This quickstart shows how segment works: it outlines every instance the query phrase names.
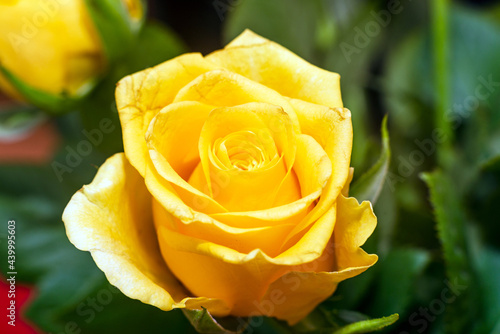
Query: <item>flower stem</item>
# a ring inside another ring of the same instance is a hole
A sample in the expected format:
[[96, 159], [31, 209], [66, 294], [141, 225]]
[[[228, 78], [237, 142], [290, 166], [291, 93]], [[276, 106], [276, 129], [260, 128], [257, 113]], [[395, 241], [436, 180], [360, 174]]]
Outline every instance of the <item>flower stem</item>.
[[443, 135], [444, 141], [439, 144], [438, 149], [438, 162], [442, 167], [446, 167], [450, 161], [450, 156], [452, 153], [452, 146], [454, 135], [450, 114], [451, 112], [449, 64], [450, 64], [449, 51], [449, 36], [448, 32], [449, 24], [449, 0], [431, 0], [432, 27], [435, 91], [436, 96], [435, 117], [434, 125]]

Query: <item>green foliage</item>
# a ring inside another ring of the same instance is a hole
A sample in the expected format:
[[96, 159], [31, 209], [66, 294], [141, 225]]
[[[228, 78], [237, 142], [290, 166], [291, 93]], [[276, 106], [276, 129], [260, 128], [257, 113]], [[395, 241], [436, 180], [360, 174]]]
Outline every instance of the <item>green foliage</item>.
[[128, 12], [124, 1], [114, 0], [85, 0], [86, 7], [98, 32], [108, 60], [111, 64], [128, 53], [135, 43], [135, 38], [140, 29], [144, 19], [139, 20], [136, 22], [131, 18]]
[[[315, 0], [310, 1], [292, 0], [278, 0], [274, 1], [258, 0], [243, 0], [238, 2], [231, 14], [228, 18], [224, 33], [224, 43], [229, 42], [246, 29], [249, 29], [273, 41], [279, 41], [283, 46], [288, 48], [302, 57], [309, 59], [313, 56], [314, 52], [317, 47], [315, 38], [317, 25], [316, 21], [320, 18], [321, 1]], [[329, 35], [329, 31], [323, 32], [327, 27], [322, 29], [323, 35]]]
[[364, 333], [368, 333], [382, 329], [396, 322], [399, 318], [399, 314], [394, 314], [386, 317], [371, 319], [365, 315], [356, 312], [344, 310], [329, 310], [325, 307], [321, 306], [292, 328], [293, 333], [300, 334], [324, 334], [329, 333], [336, 334], [341, 333], [345, 334]]
[[109, 134], [107, 134], [104, 142], [97, 146], [97, 149], [109, 156], [117, 152], [123, 151], [122, 142], [122, 134], [114, 97], [117, 82], [125, 76], [146, 68], [152, 67], [177, 56], [186, 51], [185, 47], [175, 34], [166, 27], [159, 23], [149, 22], [142, 28], [137, 41], [132, 49], [128, 51], [126, 57], [115, 63], [106, 78], [101, 82], [87, 99], [81, 103], [78, 107], [84, 127], [89, 131], [92, 129], [99, 129], [100, 123], [103, 119], [109, 119], [116, 130]]
[[78, 92], [71, 96], [66, 91], [59, 94], [54, 94], [43, 91], [26, 83], [16, 76], [16, 75], [0, 64], [0, 74], [6, 78], [16, 90], [21, 95], [28, 101], [49, 113], [56, 114], [64, 113], [73, 108], [89, 94], [91, 88], [95, 87], [96, 80], [88, 83]]
[[389, 167], [390, 157], [391, 155], [389, 143], [389, 136], [387, 128], [387, 117], [385, 117], [382, 124], [382, 151], [378, 161], [364, 174], [354, 183], [350, 191], [351, 195], [357, 198], [359, 202], [367, 200], [375, 204], [384, 184]]
[[373, 300], [370, 306], [368, 313], [374, 316], [382, 316], [383, 314], [398, 313], [406, 313], [413, 302], [415, 297], [412, 293], [416, 280], [423, 272], [431, 259], [427, 251], [409, 248], [407, 249], [393, 249], [382, 261], [379, 268], [379, 273], [373, 294]]
[[398, 314], [393, 314], [393, 315], [386, 317], [375, 319], [366, 320], [351, 324], [343, 327], [332, 333], [334, 334], [355, 334], [368, 333], [382, 329], [396, 322], [399, 318]]
[[466, 240], [466, 229], [467, 219], [464, 214], [460, 200], [452, 186], [452, 183], [448, 180], [448, 176], [440, 171], [423, 174], [422, 177], [430, 189], [431, 199], [436, 217], [438, 234], [443, 248], [443, 254], [447, 269], [447, 277], [454, 285], [458, 285], [466, 287], [466, 291], [456, 298], [458, 299], [448, 306], [445, 313], [446, 327], [448, 333], [458, 333], [467, 330], [471, 325], [471, 320], [476, 317], [474, 310], [470, 310], [470, 305], [474, 303], [473, 277], [471, 273], [470, 262]]
[[[183, 309], [183, 313], [198, 333], [215, 334], [236, 334], [237, 332], [228, 330], [221, 326], [213, 316], [204, 308], [201, 310], [191, 310]], [[243, 326], [238, 332], [241, 332], [245, 327]]]

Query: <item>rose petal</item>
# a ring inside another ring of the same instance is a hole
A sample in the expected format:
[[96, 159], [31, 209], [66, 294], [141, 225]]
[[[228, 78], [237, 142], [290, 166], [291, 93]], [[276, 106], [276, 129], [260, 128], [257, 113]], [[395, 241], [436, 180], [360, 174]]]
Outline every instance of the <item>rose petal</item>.
[[269, 209], [243, 212], [229, 212], [213, 214], [210, 214], [211, 217], [229, 226], [243, 228], [268, 226], [285, 223], [296, 225], [306, 216], [312, 204], [320, 195], [322, 191], [318, 191], [291, 203]]
[[158, 226], [159, 243], [163, 256], [169, 267], [179, 280], [193, 293], [200, 296], [221, 298], [231, 309], [231, 314], [236, 315], [247, 316], [255, 310], [255, 305], [265, 293], [271, 283], [294, 267], [316, 260], [321, 256], [333, 232], [335, 221], [336, 205], [333, 205], [328, 212], [315, 223], [310, 228], [296, 244], [274, 258], [257, 249], [245, 254], [203, 239], [194, 238], [175, 231], [165, 224]]
[[152, 218], [151, 200], [142, 178], [126, 159], [121, 152], [108, 159], [101, 167], [92, 183], [84, 187], [74, 195], [63, 213], [63, 218], [70, 241], [81, 250], [90, 251], [97, 265], [105, 274], [110, 283], [116, 286], [127, 296], [166, 310], [174, 308], [198, 308], [203, 305], [220, 314], [228, 313], [228, 308], [221, 300], [205, 298], [190, 298], [188, 292], [171, 273], [161, 257]]
[[[168, 192], [173, 189], [183, 202], [196, 210], [209, 213], [226, 212], [226, 209], [204, 193], [194, 187], [187, 182], [195, 166], [199, 164], [200, 159], [198, 151], [198, 143], [202, 127], [213, 107], [197, 102], [181, 102], [171, 104], [160, 111], [152, 120], [147, 135], [147, 142], [150, 150], [149, 168], [155, 172], [146, 173], [145, 177], [148, 187], [158, 189], [155, 193], [159, 191]], [[166, 179], [170, 184], [164, 187]]]
[[156, 226], [164, 225], [171, 229], [184, 235], [199, 239], [204, 239], [218, 245], [223, 246], [242, 253], [249, 253], [255, 249], [259, 249], [269, 256], [278, 256], [281, 247], [280, 243], [293, 228], [293, 224], [283, 224], [271, 226], [246, 228], [237, 228], [226, 225], [213, 219], [208, 216], [200, 214], [196, 215], [194, 219], [190, 221], [182, 221], [172, 215], [161, 206], [162, 205], [155, 201], [153, 203], [154, 220]]
[[116, 101], [122, 127], [125, 153], [131, 164], [144, 176], [146, 168], [146, 162], [148, 153], [145, 139], [145, 135], [152, 119], [160, 110], [171, 103], [181, 88], [201, 74], [218, 67], [208, 62], [198, 53], [183, 55], [151, 68], [123, 78], [118, 84], [116, 91]]
[[205, 57], [208, 61], [260, 83], [275, 90], [285, 96], [332, 107], [343, 107], [340, 91], [340, 76], [336, 73], [327, 71], [312, 65], [280, 45], [255, 34], [249, 30], [246, 30], [222, 50], [216, 51]]
[[297, 136], [297, 153], [293, 169], [297, 175], [303, 197], [322, 189], [325, 187], [332, 174], [332, 163], [322, 147], [310, 136], [302, 134]]
[[342, 192], [341, 192], [344, 197], [348, 197], [349, 194], [350, 184], [353, 178], [354, 170], [354, 168], [352, 167], [350, 167], [349, 172], [349, 174], [343, 189], [342, 188]]
[[370, 202], [366, 201], [359, 204], [355, 198], [351, 197], [347, 198], [341, 195], [337, 201], [338, 211], [337, 217], [338, 223], [334, 230], [335, 239], [336, 271], [343, 271], [349, 270], [354, 267], [361, 267], [365, 266], [369, 263], [374, 264], [378, 257], [372, 254], [368, 254], [360, 248], [366, 241], [373, 232], [377, 224], [377, 220]]
[[274, 90], [267, 87], [238, 74], [224, 70], [214, 70], [201, 75], [181, 89], [175, 98], [173, 102], [188, 101], [197, 101], [206, 104], [222, 107], [230, 107], [252, 102], [260, 102], [272, 104], [281, 107], [287, 113], [291, 120], [294, 129], [298, 134], [299, 130], [299, 124], [294, 110], [286, 99]]
[[286, 320], [292, 325], [307, 315], [321, 302], [330, 296], [335, 290], [339, 282], [360, 274], [376, 263], [378, 256], [373, 254], [367, 254], [361, 247], [372, 233], [376, 225], [376, 218], [369, 202], [363, 202], [360, 206], [354, 198], [346, 198], [341, 195], [337, 202], [338, 208], [336, 225], [334, 231], [334, 236], [323, 254], [323, 256], [312, 262], [298, 267], [281, 277], [271, 284], [264, 297], [259, 303], [260, 308], [269, 311], [265, 314]]
[[[160, 193], [165, 193], [159, 196], [164, 197], [166, 193], [172, 193], [179, 198], [179, 199], [188, 210], [199, 211], [203, 213], [216, 213], [227, 212], [226, 208], [224, 207], [215, 200], [192, 185], [181, 178], [172, 168], [165, 158], [155, 150], [150, 150], [150, 162], [148, 162], [148, 168], [145, 175], [145, 181], [148, 188], [153, 195]], [[158, 198], [162, 203], [162, 199]]]
[[198, 148], [198, 143], [202, 127], [207, 119], [209, 114], [214, 107], [203, 103], [189, 101], [171, 104], [160, 111], [153, 119], [150, 124], [146, 137], [150, 149], [153, 149], [163, 156], [171, 166], [177, 174], [185, 180], [188, 180], [200, 160]]
[[302, 231], [315, 221], [333, 204], [343, 188], [349, 176], [349, 168], [352, 145], [352, 130], [351, 115], [349, 110], [344, 108], [330, 108], [323, 106], [294, 99], [289, 99], [298, 116], [302, 133], [311, 136], [315, 141], [321, 145], [332, 163], [332, 175], [323, 190], [320, 200], [314, 209], [303, 222], [296, 227], [289, 237], [289, 239]]

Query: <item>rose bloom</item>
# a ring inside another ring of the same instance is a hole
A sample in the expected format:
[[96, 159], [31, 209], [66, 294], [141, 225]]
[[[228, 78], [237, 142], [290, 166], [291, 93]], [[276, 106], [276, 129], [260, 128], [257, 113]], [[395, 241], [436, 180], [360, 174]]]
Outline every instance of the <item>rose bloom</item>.
[[[101, 38], [88, 9], [87, 0], [0, 0], [0, 88], [11, 96], [20, 99], [25, 99], [3, 72], [6, 71], [28, 86], [43, 92], [55, 95], [62, 94], [72, 96], [81, 94], [89, 89], [93, 84], [96, 78], [101, 75], [106, 66], [107, 58]], [[116, 0], [114, 6], [123, 8], [129, 16], [131, 21], [138, 20], [143, 16], [143, 9], [139, 0]]]
[[84, 187], [73, 196], [63, 215], [69, 239], [78, 249], [90, 251], [96, 263], [111, 283], [128, 296], [168, 311], [174, 308], [206, 309], [216, 316], [272, 316], [294, 324], [332, 294], [340, 281], [360, 274], [377, 261], [377, 256], [368, 254], [360, 248], [376, 227], [376, 218], [369, 202], [359, 203], [347, 193], [353, 170], [349, 168], [352, 145], [352, 127], [350, 111], [342, 106], [338, 75], [313, 66], [284, 48], [249, 31], [245, 32], [221, 50], [204, 57], [197, 53], [186, 54], [123, 79], [118, 84], [116, 96], [123, 133], [125, 152], [114, 155], [102, 165], [92, 183]]

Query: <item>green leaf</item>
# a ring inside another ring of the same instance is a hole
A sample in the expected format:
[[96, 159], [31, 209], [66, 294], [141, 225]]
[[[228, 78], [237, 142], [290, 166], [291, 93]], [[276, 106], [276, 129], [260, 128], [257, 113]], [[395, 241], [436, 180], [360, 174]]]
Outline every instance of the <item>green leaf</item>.
[[324, 334], [348, 333], [366, 333], [381, 329], [393, 323], [399, 318], [398, 314], [394, 314], [390, 316], [377, 319], [371, 319], [367, 316], [358, 312], [346, 310], [333, 309], [329, 308], [324, 304], [323, 304], [311, 312], [308, 316], [292, 327], [292, 332], [297, 333]]
[[[97, 280], [104, 279], [102, 273], [98, 270], [88, 254], [79, 251], [71, 245], [66, 236], [62, 223], [53, 224], [54, 221], [60, 221], [60, 207], [43, 198], [29, 197], [11, 199], [0, 195], [0, 218], [3, 222], [7, 219], [15, 220], [16, 262], [17, 279], [25, 282], [36, 283], [39, 290], [38, 296], [30, 306], [28, 312], [29, 317], [38, 325], [45, 330], [52, 330], [61, 329], [54, 322], [54, 311], [65, 308], [91, 289]], [[2, 270], [5, 274], [6, 268], [2, 264]]]
[[352, 125], [354, 134], [351, 158], [351, 166], [354, 167], [355, 171], [365, 171], [369, 169], [369, 164], [372, 164], [377, 158], [376, 154], [379, 153], [374, 148], [378, 148], [378, 143], [376, 143], [372, 140], [372, 136], [369, 130], [369, 125], [367, 121], [369, 118], [369, 114], [367, 108], [367, 100], [365, 92], [361, 86], [352, 85], [346, 90], [342, 90], [342, 96], [344, 103], [351, 111]]
[[326, 328], [337, 328], [339, 327], [337, 315], [337, 310], [332, 310], [325, 307], [321, 305], [308, 314], [308, 315], [292, 327], [293, 332], [302, 333], [307, 333], [316, 332]]
[[369, 292], [369, 290], [376, 276], [377, 270], [376, 266], [368, 270], [362, 274], [344, 281], [340, 282], [336, 291], [328, 301], [333, 306], [329, 309], [357, 309], [363, 299]]
[[148, 20], [141, 31], [136, 44], [128, 54], [126, 58], [122, 60], [127, 73], [121, 75], [133, 73], [151, 67], [175, 57], [183, 53], [187, 52], [187, 48], [180, 38], [168, 27], [159, 22]]
[[375, 203], [382, 189], [389, 166], [391, 154], [389, 142], [389, 136], [387, 128], [387, 116], [385, 116], [382, 125], [382, 152], [377, 162], [371, 167], [369, 171], [362, 175], [353, 185], [350, 191], [350, 194], [361, 202], [365, 200]]
[[202, 310], [192, 310], [182, 309], [183, 313], [198, 333], [215, 334], [233, 334], [242, 332], [243, 328], [239, 328], [237, 332], [227, 330], [220, 325], [204, 307]]
[[9, 82], [26, 100], [47, 112], [53, 114], [61, 114], [72, 110], [79, 102], [85, 98], [96, 84], [96, 80], [92, 80], [83, 85], [80, 90], [73, 95], [70, 96], [67, 92], [62, 92], [59, 94], [53, 94], [43, 91], [24, 82], [9, 70], [0, 64], [0, 72]]
[[442, 244], [443, 252], [446, 268], [447, 276], [451, 284], [457, 287], [464, 286], [466, 290], [460, 293], [455, 302], [447, 306], [445, 313], [445, 318], [447, 333], [462, 333], [468, 328], [475, 317], [475, 309], [471, 309], [470, 306], [474, 302], [472, 271], [470, 265], [469, 252], [466, 240], [466, 230], [467, 220], [463, 208], [452, 181], [449, 179], [449, 175], [439, 170], [430, 173], [425, 173], [421, 174], [421, 178], [425, 181], [430, 190], [430, 199], [434, 209], [434, 213], [436, 220], [439, 238]]
[[376, 239], [376, 248], [372, 249], [365, 248], [366, 251], [370, 252], [374, 252], [382, 258], [388, 254], [392, 247], [396, 226], [398, 211], [396, 201], [396, 195], [394, 190], [389, 183], [389, 179], [388, 178], [381, 192], [377, 201], [374, 206], [374, 211], [377, 217], [377, 227], [374, 232], [374, 236]]
[[262, 316], [258, 317], [253, 317], [249, 319], [249, 324], [247, 328], [244, 333], [247, 334], [294, 334], [290, 327], [283, 321], [279, 321], [274, 318]]
[[484, 239], [487, 235], [479, 230], [479, 225], [473, 225], [468, 229], [467, 240], [470, 243], [472, 263], [476, 272], [476, 278], [478, 285], [479, 302], [476, 307], [480, 309], [479, 316], [475, 321], [476, 326], [474, 334], [496, 333], [500, 328], [500, 285], [497, 283], [500, 282], [500, 251], [486, 244]]
[[490, 171], [500, 171], [500, 133], [493, 137], [489, 137], [488, 142], [490, 143], [488, 143], [496, 152], [492, 153], [489, 157], [485, 159], [481, 162], [479, 167], [483, 170]]
[[383, 97], [388, 111], [391, 116], [391, 121], [398, 125], [393, 129], [403, 138], [408, 138], [408, 140], [401, 143], [396, 142], [394, 143], [405, 147], [405, 151], [411, 151], [414, 147], [410, 146], [415, 138], [419, 139], [423, 132], [430, 132], [430, 128], [432, 123], [432, 115], [428, 112], [428, 105], [431, 98], [432, 91], [423, 84], [433, 79], [429, 72], [431, 67], [430, 52], [426, 47], [426, 37], [420, 29], [417, 29], [408, 34], [404, 40], [390, 49], [387, 58], [387, 67], [385, 75]]
[[[141, 20], [135, 21], [130, 17], [124, 1], [118, 0], [85, 0], [86, 7], [98, 31], [109, 62], [113, 62], [127, 54], [133, 45], [136, 37], [144, 21], [144, 16]], [[145, 9], [145, 3], [141, 2]]]
[[[500, 54], [499, 22], [487, 18], [487, 12], [462, 7], [453, 2], [450, 14], [450, 36], [451, 40], [449, 55], [451, 99], [449, 113], [445, 118], [456, 133], [458, 142], [462, 147], [461, 154], [465, 153], [470, 161], [481, 161], [493, 154], [498, 148], [498, 140], [490, 142], [489, 137], [498, 129], [500, 122], [500, 113], [496, 112], [496, 107], [500, 102], [500, 90], [497, 85], [500, 69], [498, 61]], [[434, 148], [429, 147], [428, 162], [415, 169], [425, 170], [436, 154], [435, 147], [441, 140], [447, 141], [451, 139], [437, 136], [435, 131], [442, 132], [442, 127], [432, 127], [433, 113], [428, 112], [437, 96], [433, 85], [428, 84], [432, 81], [431, 42], [431, 34], [425, 34], [426, 29], [414, 25], [412, 33], [406, 35], [405, 40], [389, 48], [389, 56], [386, 62], [387, 72], [385, 82], [385, 98], [392, 120], [399, 126], [393, 130], [399, 132], [392, 135], [408, 139], [395, 141], [394, 151], [396, 156], [401, 153], [407, 154], [415, 149], [416, 141], [433, 141]], [[469, 126], [471, 122], [478, 123], [473, 127]]]
[[500, 259], [500, 252], [494, 250], [489, 248], [485, 248], [479, 253], [479, 257], [477, 260], [479, 263], [479, 278], [481, 286], [480, 291], [482, 296], [483, 316], [484, 320], [482, 323], [484, 327], [490, 326], [491, 331], [494, 327], [498, 327], [497, 332], [500, 328], [498, 325], [500, 320]]
[[[350, 325], [359, 330], [360, 326], [366, 326], [367, 321], [382, 320], [380, 319], [372, 319], [368, 316], [359, 312], [341, 309], [329, 308], [326, 303], [324, 303], [318, 307], [306, 317], [292, 327], [292, 331], [296, 333], [323, 334], [337, 333], [337, 331], [351, 328]], [[365, 329], [363, 333], [371, 331], [369, 327], [361, 327]]]
[[226, 43], [230, 41], [246, 29], [250, 29], [256, 33], [280, 44], [306, 59], [311, 60], [315, 49], [315, 39], [310, 37], [316, 35], [317, 21], [321, 14], [318, 6], [319, 0], [304, 1], [300, 0], [276, 0], [272, 1], [262, 0], [243, 0], [235, 2], [226, 9], [230, 14], [224, 30], [224, 40]]
[[387, 317], [380, 318], [376, 319], [372, 319], [358, 322], [345, 326], [331, 333], [333, 334], [356, 334], [367, 333], [382, 329], [396, 322], [399, 318], [399, 314], [394, 314]]
[[16, 103], [11, 105], [3, 106], [0, 109], [0, 139], [12, 140], [18, 138], [24, 134], [27, 133], [42, 122], [46, 120], [47, 116], [39, 109], [29, 105]]
[[373, 316], [380, 316], [384, 314], [389, 314], [397, 312], [400, 314], [406, 313], [415, 296], [413, 292], [416, 279], [421, 274], [428, 264], [431, 259], [427, 251], [409, 248], [407, 249], [393, 249], [382, 261], [379, 268], [379, 274], [377, 278], [377, 284], [374, 289], [373, 301], [370, 306], [370, 311], [367, 313]]

